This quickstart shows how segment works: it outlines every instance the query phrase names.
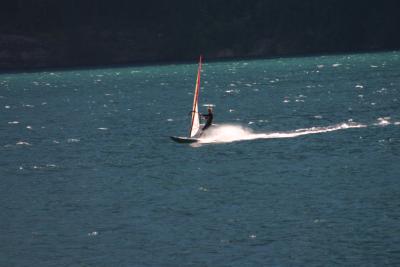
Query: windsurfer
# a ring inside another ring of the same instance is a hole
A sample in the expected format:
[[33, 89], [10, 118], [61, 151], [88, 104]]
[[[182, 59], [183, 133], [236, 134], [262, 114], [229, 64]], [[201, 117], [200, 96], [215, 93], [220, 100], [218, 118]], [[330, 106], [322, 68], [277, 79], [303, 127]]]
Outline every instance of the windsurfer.
[[212, 107], [208, 107], [208, 114], [203, 114], [205, 115], [201, 114], [201, 115], [205, 120], [206, 118], [206, 122], [203, 128], [202, 127], [202, 131], [204, 131], [212, 125], [213, 117], [213, 112]]

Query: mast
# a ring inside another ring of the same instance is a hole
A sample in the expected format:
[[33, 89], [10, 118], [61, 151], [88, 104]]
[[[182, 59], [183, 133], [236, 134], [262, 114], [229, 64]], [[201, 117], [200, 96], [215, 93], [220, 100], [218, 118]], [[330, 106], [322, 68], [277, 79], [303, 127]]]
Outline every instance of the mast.
[[202, 55], [200, 55], [198, 69], [196, 83], [194, 96], [192, 109], [191, 116], [191, 123], [189, 133], [189, 137], [192, 137], [196, 135], [200, 128], [200, 120], [198, 110], [198, 102], [200, 86], [201, 71], [202, 65]]

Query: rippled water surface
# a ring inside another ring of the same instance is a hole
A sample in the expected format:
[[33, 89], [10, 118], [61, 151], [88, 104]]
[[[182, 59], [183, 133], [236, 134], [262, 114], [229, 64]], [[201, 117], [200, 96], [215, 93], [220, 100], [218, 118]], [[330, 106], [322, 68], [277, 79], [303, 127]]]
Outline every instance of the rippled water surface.
[[209, 63], [204, 63], [200, 104], [215, 104], [215, 126], [195, 145], [178, 144], [169, 139], [170, 135], [187, 135], [197, 64], [192, 64], [38, 72], [0, 75], [0, 266], [394, 266], [400, 264], [400, 54], [396, 52], [383, 53]]

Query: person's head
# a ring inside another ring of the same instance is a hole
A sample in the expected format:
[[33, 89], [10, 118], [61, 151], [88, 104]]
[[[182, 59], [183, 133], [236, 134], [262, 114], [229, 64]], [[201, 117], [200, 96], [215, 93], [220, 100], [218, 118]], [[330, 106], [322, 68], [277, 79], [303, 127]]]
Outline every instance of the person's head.
[[213, 110], [212, 107], [209, 106], [208, 108], [208, 112], [210, 112], [210, 114]]

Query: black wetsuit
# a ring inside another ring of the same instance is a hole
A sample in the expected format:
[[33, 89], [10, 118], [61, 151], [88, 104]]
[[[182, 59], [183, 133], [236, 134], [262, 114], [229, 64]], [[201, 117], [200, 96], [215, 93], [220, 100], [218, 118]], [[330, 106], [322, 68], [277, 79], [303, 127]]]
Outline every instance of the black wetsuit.
[[202, 129], [203, 131], [210, 127], [212, 123], [213, 119], [213, 114], [212, 112], [208, 112], [208, 114], [202, 115], [206, 120], [206, 122], [203, 128]]

